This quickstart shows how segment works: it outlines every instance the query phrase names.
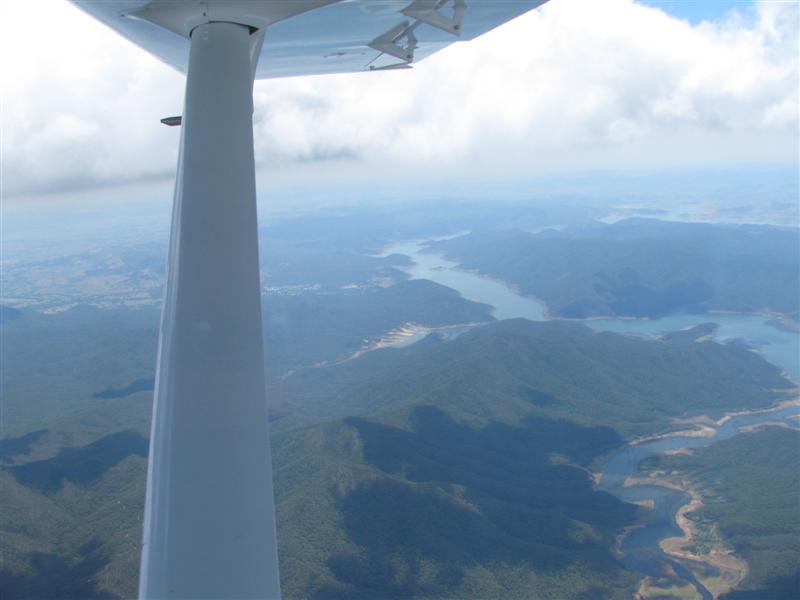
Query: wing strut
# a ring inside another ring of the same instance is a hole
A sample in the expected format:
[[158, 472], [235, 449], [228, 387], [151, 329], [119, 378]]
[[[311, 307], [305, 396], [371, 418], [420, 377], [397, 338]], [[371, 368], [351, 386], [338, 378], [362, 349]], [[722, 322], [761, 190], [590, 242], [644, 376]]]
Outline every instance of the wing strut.
[[170, 242], [167, 285], [161, 325], [148, 476], [140, 583], [141, 598], [276, 598], [280, 595], [263, 358], [252, 120], [252, 46], [262, 40], [246, 26], [221, 21], [198, 25], [192, 32]]

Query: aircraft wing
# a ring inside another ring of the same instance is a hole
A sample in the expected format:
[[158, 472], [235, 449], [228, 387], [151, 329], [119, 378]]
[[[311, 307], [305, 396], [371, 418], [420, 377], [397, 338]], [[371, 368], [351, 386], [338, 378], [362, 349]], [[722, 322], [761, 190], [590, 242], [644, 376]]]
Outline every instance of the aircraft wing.
[[[266, 16], [252, 11], [252, 25], [259, 30], [268, 25], [257, 65], [256, 78], [267, 78], [405, 68], [457, 41], [467, 41], [543, 4], [547, 0], [272, 0], [268, 4], [286, 7], [284, 11]], [[184, 6], [187, 12], [199, 4], [208, 4], [208, 11], [221, 11], [218, 20], [227, 20], [225, 10], [239, 14], [258, 4], [250, 0], [228, 0], [228, 9], [195, 0], [72, 0], [82, 9], [168, 64], [182, 71], [186, 71], [189, 53], [188, 32], [194, 23], [180, 14]]]

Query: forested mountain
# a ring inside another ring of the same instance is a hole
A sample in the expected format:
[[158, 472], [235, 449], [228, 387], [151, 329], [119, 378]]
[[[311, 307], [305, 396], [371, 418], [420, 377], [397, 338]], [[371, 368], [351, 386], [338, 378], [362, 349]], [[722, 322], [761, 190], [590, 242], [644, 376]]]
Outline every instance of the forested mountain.
[[285, 402], [289, 411], [322, 418], [370, 413], [379, 410], [401, 411], [410, 403], [434, 403], [445, 409], [452, 405], [476, 423], [499, 419], [512, 424], [529, 411], [553, 418], [567, 417], [586, 426], [611, 425], [627, 439], [670, 425], [672, 418], [700, 412], [716, 414], [737, 408], [767, 406], [785, 397], [795, 387], [781, 376], [781, 370], [739, 344], [718, 344], [708, 340], [709, 326], [702, 326], [658, 339], [645, 339], [594, 330], [579, 324], [511, 319], [476, 328], [447, 343], [438, 342], [435, 335], [409, 348], [378, 351], [330, 369], [310, 371], [275, 385], [272, 396], [280, 407]]
[[[540, 598], [629, 598], [640, 575], [624, 568], [610, 551], [614, 537], [635, 518], [637, 509], [594, 489], [590, 472], [595, 460], [633, 436], [663, 429], [673, 416], [721, 410], [723, 396], [726, 408], [761, 406], [785, 396], [790, 386], [777, 369], [743, 347], [704, 341], [705, 328], [660, 340], [646, 340], [593, 331], [580, 325], [512, 320], [486, 325], [445, 343], [434, 336], [408, 348], [378, 350], [337, 366], [303, 370], [270, 387], [273, 395], [285, 394], [272, 424], [282, 577], [286, 597], [524, 597], [534, 589]], [[5, 440], [2, 480], [5, 597], [12, 598], [58, 589], [60, 598], [128, 596], [135, 592], [149, 402], [149, 393], [136, 390], [128, 396], [94, 396], [82, 412], [66, 413], [46, 430]]]
[[[445, 343], [431, 339], [405, 349], [376, 351], [349, 363], [303, 375], [291, 395], [307, 404], [304, 421], [294, 412], [274, 423], [283, 581], [288, 596], [324, 598], [451, 597], [526, 597], [535, 589], [535, 598], [629, 598], [639, 577], [621, 566], [611, 552], [613, 538], [636, 517], [636, 509], [593, 489], [590, 470], [595, 460], [635, 434], [651, 433], [669, 425], [671, 416], [718, 411], [723, 397], [729, 406], [755, 406], [781, 399], [791, 387], [772, 366], [744, 348], [700, 341], [705, 329], [660, 341], [597, 333], [578, 325], [510, 320], [481, 327]], [[309, 423], [310, 415], [325, 416], [323, 423]], [[624, 376], [618, 364], [629, 361]]]
[[483, 231], [431, 244], [431, 249], [442, 252], [465, 267], [505, 280], [525, 293], [542, 298], [555, 316], [573, 318], [608, 316], [656, 317], [681, 312], [699, 313], [716, 310], [746, 312], [775, 311], [797, 320], [800, 298], [800, 232], [796, 229], [752, 225], [744, 226], [671, 222], [648, 219], [627, 219], [611, 225], [598, 224], [568, 227], [562, 230], [549, 229], [536, 233], [514, 230]]

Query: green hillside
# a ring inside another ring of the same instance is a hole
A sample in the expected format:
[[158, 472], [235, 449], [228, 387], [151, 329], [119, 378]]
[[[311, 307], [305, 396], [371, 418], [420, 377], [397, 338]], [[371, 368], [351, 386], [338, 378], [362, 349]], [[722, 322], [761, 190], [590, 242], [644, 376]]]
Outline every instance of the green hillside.
[[[765, 405], [785, 396], [790, 386], [777, 369], [743, 347], [703, 341], [706, 327], [654, 341], [597, 332], [579, 325], [511, 320], [486, 325], [445, 343], [434, 336], [407, 348], [376, 351], [334, 367], [307, 369], [270, 384], [270, 396], [279, 409], [273, 416], [273, 441], [282, 579], [286, 598], [478, 597], [483, 598], [629, 598], [641, 575], [624, 569], [610, 551], [614, 537], [635, 518], [637, 509], [593, 488], [590, 471], [593, 461], [634, 436], [668, 429], [673, 416]], [[126, 380], [82, 385], [86, 396], [56, 415], [17, 408], [31, 420], [31, 429], [3, 438], [1, 482], [3, 563], [0, 578], [4, 598], [78, 598], [131, 597], [136, 587], [149, 399], [133, 369]], [[53, 381], [66, 380], [68, 367], [89, 374], [109, 360], [86, 343], [86, 352], [44, 368]], [[12, 387], [18, 395], [26, 388], [20, 380]]]
[[379, 410], [390, 416], [391, 423], [405, 426], [409, 406], [431, 404], [456, 411], [476, 426], [495, 420], [516, 425], [528, 413], [551, 418], [566, 418], [585, 426], [611, 426], [626, 439], [671, 427], [672, 418], [771, 405], [795, 389], [793, 385], [781, 377], [780, 370], [740, 345], [706, 341], [707, 325], [659, 339], [644, 339], [604, 332], [598, 333], [582, 325], [559, 322], [534, 323], [523, 319], [510, 319], [474, 329], [445, 344], [432, 337], [409, 348], [377, 351], [330, 369], [310, 371], [276, 384], [272, 390], [273, 400], [287, 411], [326, 418], [368, 414]]
[[303, 425], [292, 413], [273, 424], [283, 582], [288, 597], [341, 598], [450, 597], [510, 598], [630, 598], [640, 576], [623, 569], [610, 553], [612, 538], [635, 517], [635, 508], [592, 489], [588, 466], [633, 434], [653, 432], [669, 424], [672, 415], [719, 409], [722, 394], [729, 406], [759, 405], [783, 396], [771, 389], [786, 386], [778, 371], [744, 348], [694, 341], [704, 330], [672, 336], [668, 341], [648, 341], [611, 334], [596, 334], [582, 326], [512, 320], [488, 325], [445, 343], [431, 339], [406, 349], [380, 351], [330, 369], [304, 373], [293, 392], [304, 404], [307, 419], [327, 415], [325, 424]]
[[[459, 423], [436, 407], [424, 406], [414, 412], [416, 423], [410, 432], [361, 418], [276, 437], [279, 529], [283, 586], [287, 597], [342, 598], [451, 597], [523, 597], [535, 589], [538, 597], [578, 598], [594, 588], [605, 597], [628, 597], [637, 577], [621, 568], [608, 551], [613, 534], [632, 520], [635, 508], [592, 490], [590, 478], [580, 466], [592, 452], [585, 445], [603, 449], [617, 441], [611, 430], [591, 430], [564, 423], [532, 420], [522, 427], [494, 426], [476, 430]], [[590, 436], [580, 448], [536, 436], [552, 426], [551, 432]]]

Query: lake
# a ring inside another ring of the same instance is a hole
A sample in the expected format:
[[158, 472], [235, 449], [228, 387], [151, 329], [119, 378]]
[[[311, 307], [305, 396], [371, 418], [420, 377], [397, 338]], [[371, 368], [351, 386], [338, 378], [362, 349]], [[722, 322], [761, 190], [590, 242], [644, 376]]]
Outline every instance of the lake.
[[[713, 338], [722, 342], [738, 339], [757, 349], [770, 362], [780, 367], [793, 379], [800, 380], [800, 334], [779, 329], [766, 323], [771, 319], [768, 315], [717, 313], [713, 314], [684, 314], [652, 319], [623, 319], [617, 318], [580, 320], [594, 330], [650, 336], [711, 322], [718, 326]], [[546, 306], [534, 297], [521, 295], [507, 284], [479, 274], [459, 269], [458, 264], [438, 254], [423, 252], [427, 240], [412, 240], [395, 243], [384, 249], [380, 256], [395, 254], [405, 255], [413, 260], [415, 264], [401, 268], [413, 279], [427, 279], [456, 290], [465, 298], [490, 305], [494, 308], [493, 315], [498, 319], [525, 318], [534, 321], [548, 320]], [[421, 335], [406, 343], [425, 336]]]
[[596, 489], [608, 492], [627, 502], [654, 500], [654, 507], [650, 521], [646, 526], [634, 530], [625, 537], [621, 546], [624, 565], [657, 578], [663, 571], [663, 564], [668, 563], [686, 580], [693, 584], [704, 599], [711, 598], [710, 594], [694, 577], [691, 572], [661, 550], [659, 543], [662, 539], [683, 535], [674, 519], [679, 508], [690, 501], [687, 493], [654, 485], [623, 486], [629, 476], [637, 474], [638, 466], [644, 459], [655, 455], [686, 448], [700, 448], [734, 436], [743, 428], [767, 422], [782, 422], [788, 425], [797, 426], [791, 420], [800, 413], [800, 406], [795, 405], [771, 411], [733, 416], [721, 426], [714, 427], [714, 435], [707, 437], [672, 436], [637, 444], [628, 444], [613, 454], [602, 466], [601, 477]]
[[[735, 416], [716, 429], [712, 437], [674, 436], [622, 447], [604, 463], [598, 489], [610, 493], [627, 502], [651, 500], [654, 507], [648, 525], [634, 530], [625, 536], [621, 545], [623, 563], [630, 568], [649, 575], [658, 576], [666, 563], [681, 577], [696, 588], [704, 600], [713, 597], [685, 566], [662, 551], [659, 545], [660, 540], [682, 534], [675, 521], [676, 512], [689, 501], [689, 495], [683, 492], [653, 485], [624, 486], [625, 480], [637, 472], [639, 463], [647, 457], [684, 448], [698, 448], [736, 435], [741, 428], [769, 421], [781, 421], [789, 423], [792, 416], [800, 414], [800, 407], [793, 406], [775, 411]], [[769, 324], [769, 315], [716, 313], [712, 314], [685, 314], [653, 319], [626, 319], [616, 318], [585, 320], [581, 322], [596, 330], [647, 336], [653, 336], [711, 322], [717, 324], [713, 339], [722, 342], [740, 340], [759, 351], [765, 359], [781, 368], [796, 381], [800, 379], [800, 334], [779, 329]], [[438, 254], [423, 251], [427, 240], [413, 240], [395, 243], [384, 249], [382, 256], [397, 254], [408, 256], [415, 263], [401, 269], [413, 279], [427, 279], [456, 290], [465, 298], [490, 305], [496, 319], [523, 318], [535, 321], [549, 320], [545, 305], [536, 298], [521, 295], [507, 284], [479, 274], [459, 269], [458, 264]], [[404, 340], [404, 344], [412, 343], [428, 334], [426, 330]]]

